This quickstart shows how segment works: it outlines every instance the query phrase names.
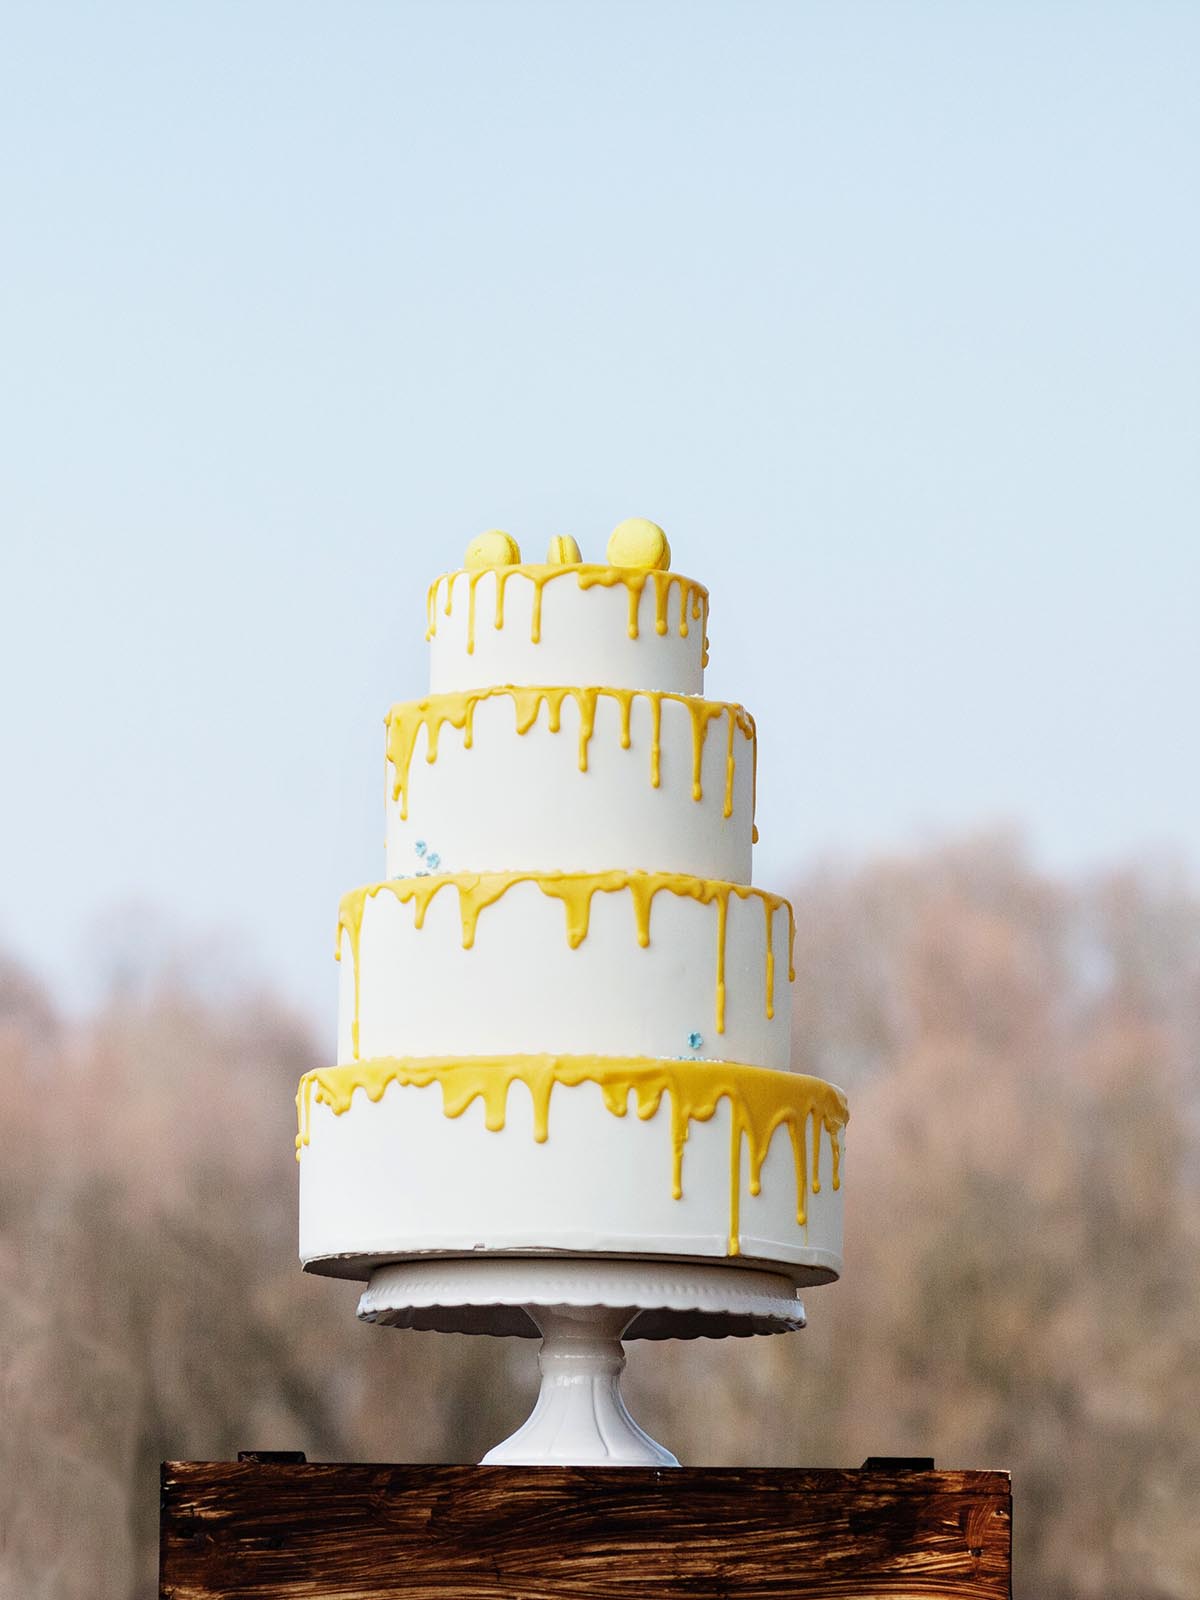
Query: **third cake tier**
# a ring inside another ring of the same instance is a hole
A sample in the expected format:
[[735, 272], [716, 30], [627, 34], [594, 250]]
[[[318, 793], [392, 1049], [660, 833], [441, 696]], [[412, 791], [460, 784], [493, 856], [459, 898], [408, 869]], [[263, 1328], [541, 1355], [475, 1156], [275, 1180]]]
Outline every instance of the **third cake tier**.
[[789, 1066], [789, 1003], [793, 917], [787, 900], [757, 888], [677, 873], [611, 870], [594, 873], [497, 872], [398, 878], [353, 891], [341, 903], [338, 948], [341, 965], [339, 1062], [387, 1056], [558, 1052], [688, 1059], [726, 1059], [783, 1070]]

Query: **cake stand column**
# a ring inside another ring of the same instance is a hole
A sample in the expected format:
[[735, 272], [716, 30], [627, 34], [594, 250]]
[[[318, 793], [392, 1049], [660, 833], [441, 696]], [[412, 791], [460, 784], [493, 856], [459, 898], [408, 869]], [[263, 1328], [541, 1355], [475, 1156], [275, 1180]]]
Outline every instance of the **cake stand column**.
[[613, 1466], [679, 1466], [676, 1458], [640, 1428], [627, 1410], [620, 1391], [620, 1378], [627, 1362], [620, 1337], [639, 1311], [636, 1307], [529, 1305], [524, 1307], [543, 1337], [538, 1361], [543, 1380], [534, 1410], [520, 1429], [483, 1457], [483, 1464], [587, 1464]]

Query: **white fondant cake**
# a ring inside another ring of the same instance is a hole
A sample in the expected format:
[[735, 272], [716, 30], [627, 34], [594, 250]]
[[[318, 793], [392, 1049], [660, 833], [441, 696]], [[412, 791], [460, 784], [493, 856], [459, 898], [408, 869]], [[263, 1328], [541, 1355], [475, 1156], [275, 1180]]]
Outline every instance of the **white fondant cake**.
[[564, 1252], [772, 1262], [808, 1284], [840, 1273], [843, 1098], [832, 1086], [789, 1070], [792, 915], [786, 900], [749, 885], [756, 747], [753, 721], [741, 707], [701, 699], [708, 593], [670, 570], [666, 538], [651, 523], [629, 522], [613, 533], [609, 566], [584, 565], [572, 540], [553, 542], [563, 564], [523, 565], [508, 535], [488, 533], [470, 546], [467, 569], [436, 580], [427, 599], [431, 695], [394, 706], [387, 719], [387, 880], [347, 894], [339, 914], [340, 1012], [337, 1066], [306, 1075], [300, 1086], [301, 1257], [310, 1270], [365, 1279], [379, 1264], [431, 1254]]

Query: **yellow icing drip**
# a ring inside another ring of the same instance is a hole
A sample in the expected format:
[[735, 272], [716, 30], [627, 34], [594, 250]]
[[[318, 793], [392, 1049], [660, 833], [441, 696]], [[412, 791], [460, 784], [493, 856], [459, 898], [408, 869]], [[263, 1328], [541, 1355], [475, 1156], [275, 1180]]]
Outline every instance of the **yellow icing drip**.
[[743, 1138], [743, 1131], [735, 1119], [734, 1127], [730, 1147], [730, 1221], [727, 1245], [727, 1255], [736, 1256], [741, 1254], [740, 1231], [741, 1166], [741, 1154]]
[[494, 626], [497, 630], [502, 629], [504, 624], [504, 601], [506, 585], [505, 578], [506, 569], [498, 569], [496, 573], [496, 588]]
[[[540, 643], [543, 593], [547, 583], [574, 573], [580, 589], [626, 585], [629, 602], [627, 629], [630, 638], [639, 638], [639, 616], [642, 594], [648, 582], [655, 588], [655, 631], [662, 636], [670, 631], [669, 614], [670, 595], [673, 584], [679, 587], [680, 600], [678, 632], [683, 639], [689, 636], [688, 618], [707, 623], [708, 595], [703, 586], [679, 574], [667, 570], [604, 566], [579, 562], [530, 564], [477, 567], [437, 577], [428, 592], [426, 640], [437, 636], [437, 598], [440, 585], [446, 583], [445, 615], [451, 615], [454, 584], [463, 575], [468, 582], [467, 654], [474, 653], [476, 616], [475, 589], [487, 572], [493, 574], [496, 587], [494, 628], [504, 628], [504, 598], [508, 581], [517, 573], [532, 584], [531, 643]], [[703, 664], [707, 665], [707, 640], [705, 636]]]
[[593, 734], [597, 699], [595, 695], [578, 698], [580, 718], [578, 763], [580, 772], [588, 771], [588, 745]]
[[722, 1099], [731, 1106], [729, 1255], [740, 1254], [740, 1201], [743, 1145], [748, 1150], [748, 1187], [752, 1196], [761, 1193], [761, 1173], [775, 1132], [786, 1126], [792, 1148], [797, 1200], [797, 1224], [806, 1225], [809, 1181], [805, 1134], [811, 1122], [812, 1164], [811, 1193], [820, 1193], [819, 1158], [823, 1131], [830, 1137], [833, 1189], [840, 1188], [840, 1139], [850, 1116], [844, 1094], [834, 1086], [809, 1076], [723, 1062], [582, 1056], [518, 1055], [495, 1057], [384, 1058], [310, 1072], [301, 1079], [297, 1095], [296, 1159], [310, 1142], [313, 1100], [340, 1116], [350, 1109], [355, 1092], [361, 1088], [370, 1102], [378, 1103], [392, 1083], [420, 1088], [439, 1085], [445, 1117], [458, 1118], [477, 1098], [483, 1102], [486, 1129], [495, 1133], [505, 1129], [511, 1084], [524, 1083], [533, 1104], [533, 1137], [539, 1144], [549, 1137], [551, 1099], [555, 1087], [574, 1088], [587, 1081], [598, 1085], [609, 1113], [625, 1117], [632, 1094], [639, 1120], [654, 1118], [665, 1095], [671, 1101], [672, 1197], [683, 1196], [683, 1154], [691, 1122], [710, 1121]]
[[357, 890], [343, 896], [339, 906], [338, 930], [335, 948], [335, 958], [340, 962], [342, 958], [342, 939], [344, 931], [349, 940], [354, 984], [354, 1001], [351, 1033], [353, 1054], [357, 1061], [360, 1053], [361, 972], [360, 955], [362, 919], [367, 890]]
[[[726, 775], [723, 816], [732, 817], [735, 768], [735, 730], [750, 741], [754, 770], [757, 758], [756, 730], [753, 719], [740, 705], [709, 701], [668, 691], [558, 686], [536, 687], [503, 686], [491, 688], [451, 692], [393, 706], [387, 717], [387, 758], [393, 769], [393, 799], [399, 801], [401, 818], [407, 818], [409, 775], [419, 733], [425, 729], [425, 762], [436, 762], [440, 730], [447, 725], [463, 732], [464, 748], [472, 748], [474, 711], [479, 702], [507, 695], [514, 703], [516, 733], [524, 735], [537, 723], [542, 705], [546, 705], [549, 731], [560, 732], [563, 703], [569, 695], [579, 712], [579, 770], [586, 773], [598, 702], [602, 697], [616, 701], [620, 712], [620, 744], [625, 750], [631, 746], [631, 712], [634, 698], [649, 701], [651, 713], [650, 782], [655, 789], [660, 786], [662, 704], [665, 699], [686, 706], [691, 719], [693, 744], [692, 795], [697, 802], [703, 798], [701, 779], [703, 755], [709, 723], [723, 716], [727, 719]], [[513, 569], [500, 569], [500, 579]]]
[[592, 899], [596, 893], [629, 892], [633, 904], [637, 942], [643, 949], [650, 944], [650, 918], [655, 895], [666, 891], [716, 908], [715, 1025], [718, 1033], [724, 1033], [726, 998], [725, 965], [729, 898], [733, 895], [744, 901], [757, 897], [763, 904], [766, 921], [765, 956], [765, 1005], [767, 1017], [773, 1017], [774, 956], [773, 945], [775, 912], [786, 907], [789, 920], [789, 978], [794, 978], [791, 954], [794, 943], [794, 914], [787, 899], [761, 889], [667, 872], [631, 872], [615, 870], [591, 874], [516, 872], [435, 875], [393, 879], [353, 890], [341, 899], [336, 952], [340, 960], [343, 929], [349, 937], [355, 972], [352, 1041], [356, 1060], [359, 1052], [360, 987], [358, 955], [366, 900], [386, 891], [403, 904], [414, 903], [414, 927], [422, 929], [430, 903], [441, 890], [453, 886], [458, 892], [463, 949], [472, 949], [480, 912], [499, 901], [516, 883], [534, 883], [546, 897], [559, 900], [563, 906], [569, 948], [577, 949], [588, 935]]
[[668, 584], [658, 583], [656, 587], [655, 606], [655, 622], [656, 632], [663, 637], [668, 631], [667, 608], [670, 590]]
[[764, 909], [766, 921], [766, 987], [765, 1010], [768, 1021], [774, 1018], [774, 957], [772, 936], [773, 908], [768, 902], [764, 901]]
[[466, 648], [468, 654], [473, 654], [474, 650], [476, 611], [476, 592], [477, 586], [483, 574], [482, 570], [475, 570], [468, 573], [468, 614]]
[[[752, 756], [752, 817], [756, 816], [757, 792], [757, 739], [753, 741]], [[757, 844], [759, 840], [759, 834], [756, 821], [752, 825], [752, 843]]]
[[719, 703], [709, 702], [693, 697], [685, 699], [691, 717], [693, 742], [692, 798], [699, 802], [703, 796], [701, 777], [703, 753], [709, 722], [734, 709]]
[[729, 708], [727, 715], [726, 779], [723, 806], [723, 816], [727, 819], [732, 816], [733, 806], [733, 794], [735, 771], [734, 741], [737, 722], [734, 712]]
[[[728, 903], [728, 892], [715, 895], [717, 911], [716, 1011], [715, 1022], [717, 1033], [725, 1033], [725, 1005], [726, 1001], [725, 960], [727, 937]], [[771, 943], [768, 938], [768, 951]]]

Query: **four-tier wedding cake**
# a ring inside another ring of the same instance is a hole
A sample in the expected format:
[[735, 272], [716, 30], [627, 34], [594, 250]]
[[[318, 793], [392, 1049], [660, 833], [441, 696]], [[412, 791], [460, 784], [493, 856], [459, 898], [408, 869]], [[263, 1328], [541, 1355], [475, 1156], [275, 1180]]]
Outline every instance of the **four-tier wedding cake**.
[[387, 716], [387, 878], [346, 894], [337, 921], [341, 975], [338, 1065], [306, 1074], [298, 1092], [302, 1259], [309, 1271], [365, 1279], [384, 1264], [436, 1257], [567, 1255], [767, 1264], [803, 1285], [831, 1280], [841, 1272], [841, 1162], [847, 1103], [836, 1087], [790, 1069], [790, 991], [794, 921], [786, 899], [750, 884], [756, 761], [756, 725], [741, 705], [703, 699], [708, 591], [673, 570], [663, 530], [637, 518], [616, 528], [603, 565], [585, 563], [573, 538], [554, 539], [545, 564], [525, 564], [509, 535], [491, 531], [469, 546], [464, 569], [437, 578], [427, 594], [430, 694], [395, 705]]

